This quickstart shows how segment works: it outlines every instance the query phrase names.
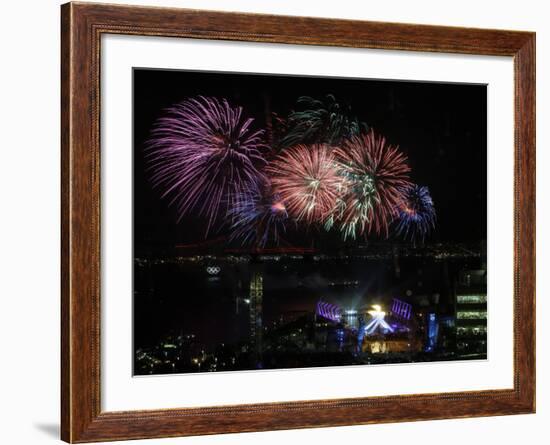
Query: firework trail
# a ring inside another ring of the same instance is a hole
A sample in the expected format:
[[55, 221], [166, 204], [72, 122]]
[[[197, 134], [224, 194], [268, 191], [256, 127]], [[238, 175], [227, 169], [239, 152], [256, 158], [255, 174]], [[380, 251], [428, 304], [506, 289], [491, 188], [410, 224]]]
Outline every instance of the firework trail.
[[353, 115], [350, 107], [339, 103], [332, 94], [328, 94], [321, 101], [308, 96], [303, 96], [298, 99], [297, 104], [303, 110], [291, 112], [285, 123], [286, 133], [277, 143], [280, 148], [288, 147], [300, 144], [323, 143], [331, 145], [338, 145], [345, 139], [358, 135], [363, 131], [368, 131], [368, 125], [360, 121]]
[[335, 206], [342, 180], [338, 173], [338, 166], [335, 161], [333, 151], [327, 146], [323, 144], [313, 144], [311, 145], [298, 145], [285, 150], [271, 162], [265, 171], [270, 175], [272, 184], [275, 191], [281, 198], [285, 205], [289, 215], [297, 221], [303, 221], [309, 224], [322, 222]]
[[409, 239], [414, 243], [419, 239], [422, 243], [425, 238], [435, 226], [436, 214], [433, 202], [428, 188], [424, 186], [412, 185], [407, 189], [405, 199], [399, 207], [399, 215], [396, 229], [396, 233], [405, 239]]
[[288, 214], [285, 206], [279, 195], [270, 193], [259, 194], [259, 193], [251, 196], [246, 196], [239, 200], [228, 212], [228, 217], [232, 219], [230, 240], [239, 240], [242, 245], [254, 245], [263, 249], [270, 241], [278, 245], [280, 235], [286, 231], [285, 225], [288, 220]]
[[398, 214], [397, 208], [399, 203], [403, 202], [407, 188], [411, 185], [409, 178], [410, 168], [407, 163], [407, 158], [397, 147], [389, 145], [383, 136], [376, 135], [371, 129], [369, 133], [354, 137], [344, 142], [340, 148], [336, 148], [334, 152], [339, 166], [339, 173], [344, 179], [343, 185], [346, 190], [326, 222], [325, 228], [329, 229], [333, 225], [337, 223], [344, 239], [350, 238], [354, 239], [361, 235], [374, 232], [378, 235], [389, 236], [389, 226]]
[[162, 191], [162, 196], [170, 199], [170, 205], [176, 205], [179, 221], [186, 214], [193, 211], [207, 219], [206, 230], [207, 234], [222, 212], [223, 207], [230, 207], [238, 201], [238, 197], [257, 192], [265, 179], [260, 170], [266, 162], [262, 153], [265, 147], [262, 141], [262, 131], [252, 131], [251, 126], [253, 119], [243, 117], [241, 107], [232, 107], [226, 100], [200, 96], [195, 98], [188, 99], [167, 109], [166, 114], [158, 120], [152, 132], [152, 136], [146, 149], [146, 158], [150, 171], [153, 186]]

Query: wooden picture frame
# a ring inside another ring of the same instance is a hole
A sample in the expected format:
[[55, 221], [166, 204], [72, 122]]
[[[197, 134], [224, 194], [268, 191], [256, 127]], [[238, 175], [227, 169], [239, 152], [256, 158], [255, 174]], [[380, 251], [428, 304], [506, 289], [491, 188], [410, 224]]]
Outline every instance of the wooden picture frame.
[[[62, 331], [61, 438], [70, 443], [316, 427], [529, 413], [535, 412], [535, 33], [524, 32], [310, 18], [82, 3], [69, 3], [62, 6], [61, 83], [61, 172], [62, 223], [61, 266], [61, 325]], [[514, 303], [514, 389], [274, 403], [217, 407], [120, 412], [102, 412], [100, 401], [100, 140], [100, 39], [103, 34], [121, 34], [347, 47], [507, 56], [514, 59], [515, 79]]]

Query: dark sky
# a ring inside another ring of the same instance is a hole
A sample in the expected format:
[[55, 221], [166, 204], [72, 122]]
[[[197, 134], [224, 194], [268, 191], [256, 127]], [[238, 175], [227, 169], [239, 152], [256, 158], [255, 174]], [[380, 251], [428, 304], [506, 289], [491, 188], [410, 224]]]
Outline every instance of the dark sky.
[[247, 115], [255, 118], [258, 128], [264, 127], [264, 97], [270, 97], [272, 111], [284, 117], [294, 108], [297, 97], [305, 95], [320, 98], [330, 93], [340, 102], [350, 105], [357, 116], [377, 132], [384, 134], [390, 143], [398, 145], [407, 154], [413, 183], [429, 187], [437, 212], [437, 225], [428, 242], [476, 242], [486, 239], [486, 139], [487, 92], [485, 85], [428, 83], [397, 81], [219, 73], [134, 69], [134, 233], [136, 247], [151, 245], [170, 245], [192, 242], [203, 237], [195, 228], [202, 226], [191, 219], [184, 219], [177, 225], [176, 214], [151, 186], [144, 168], [143, 148], [153, 124], [166, 107], [195, 95], [226, 97], [231, 104], [243, 106]]

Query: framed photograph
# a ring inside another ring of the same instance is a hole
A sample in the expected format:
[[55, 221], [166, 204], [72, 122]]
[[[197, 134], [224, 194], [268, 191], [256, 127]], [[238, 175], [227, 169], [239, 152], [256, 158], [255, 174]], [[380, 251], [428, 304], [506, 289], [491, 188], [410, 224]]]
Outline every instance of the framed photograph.
[[109, 5], [70, 3], [62, 5], [62, 439], [70, 443], [451, 418], [534, 413], [535, 401], [535, 33]]

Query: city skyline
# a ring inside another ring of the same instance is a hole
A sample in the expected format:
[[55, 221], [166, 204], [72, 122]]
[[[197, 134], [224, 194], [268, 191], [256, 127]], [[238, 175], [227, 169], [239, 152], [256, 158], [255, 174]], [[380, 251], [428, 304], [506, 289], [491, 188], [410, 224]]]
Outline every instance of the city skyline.
[[355, 365], [486, 358], [486, 190], [486, 85], [477, 85], [134, 69], [134, 374], [155, 374]]

